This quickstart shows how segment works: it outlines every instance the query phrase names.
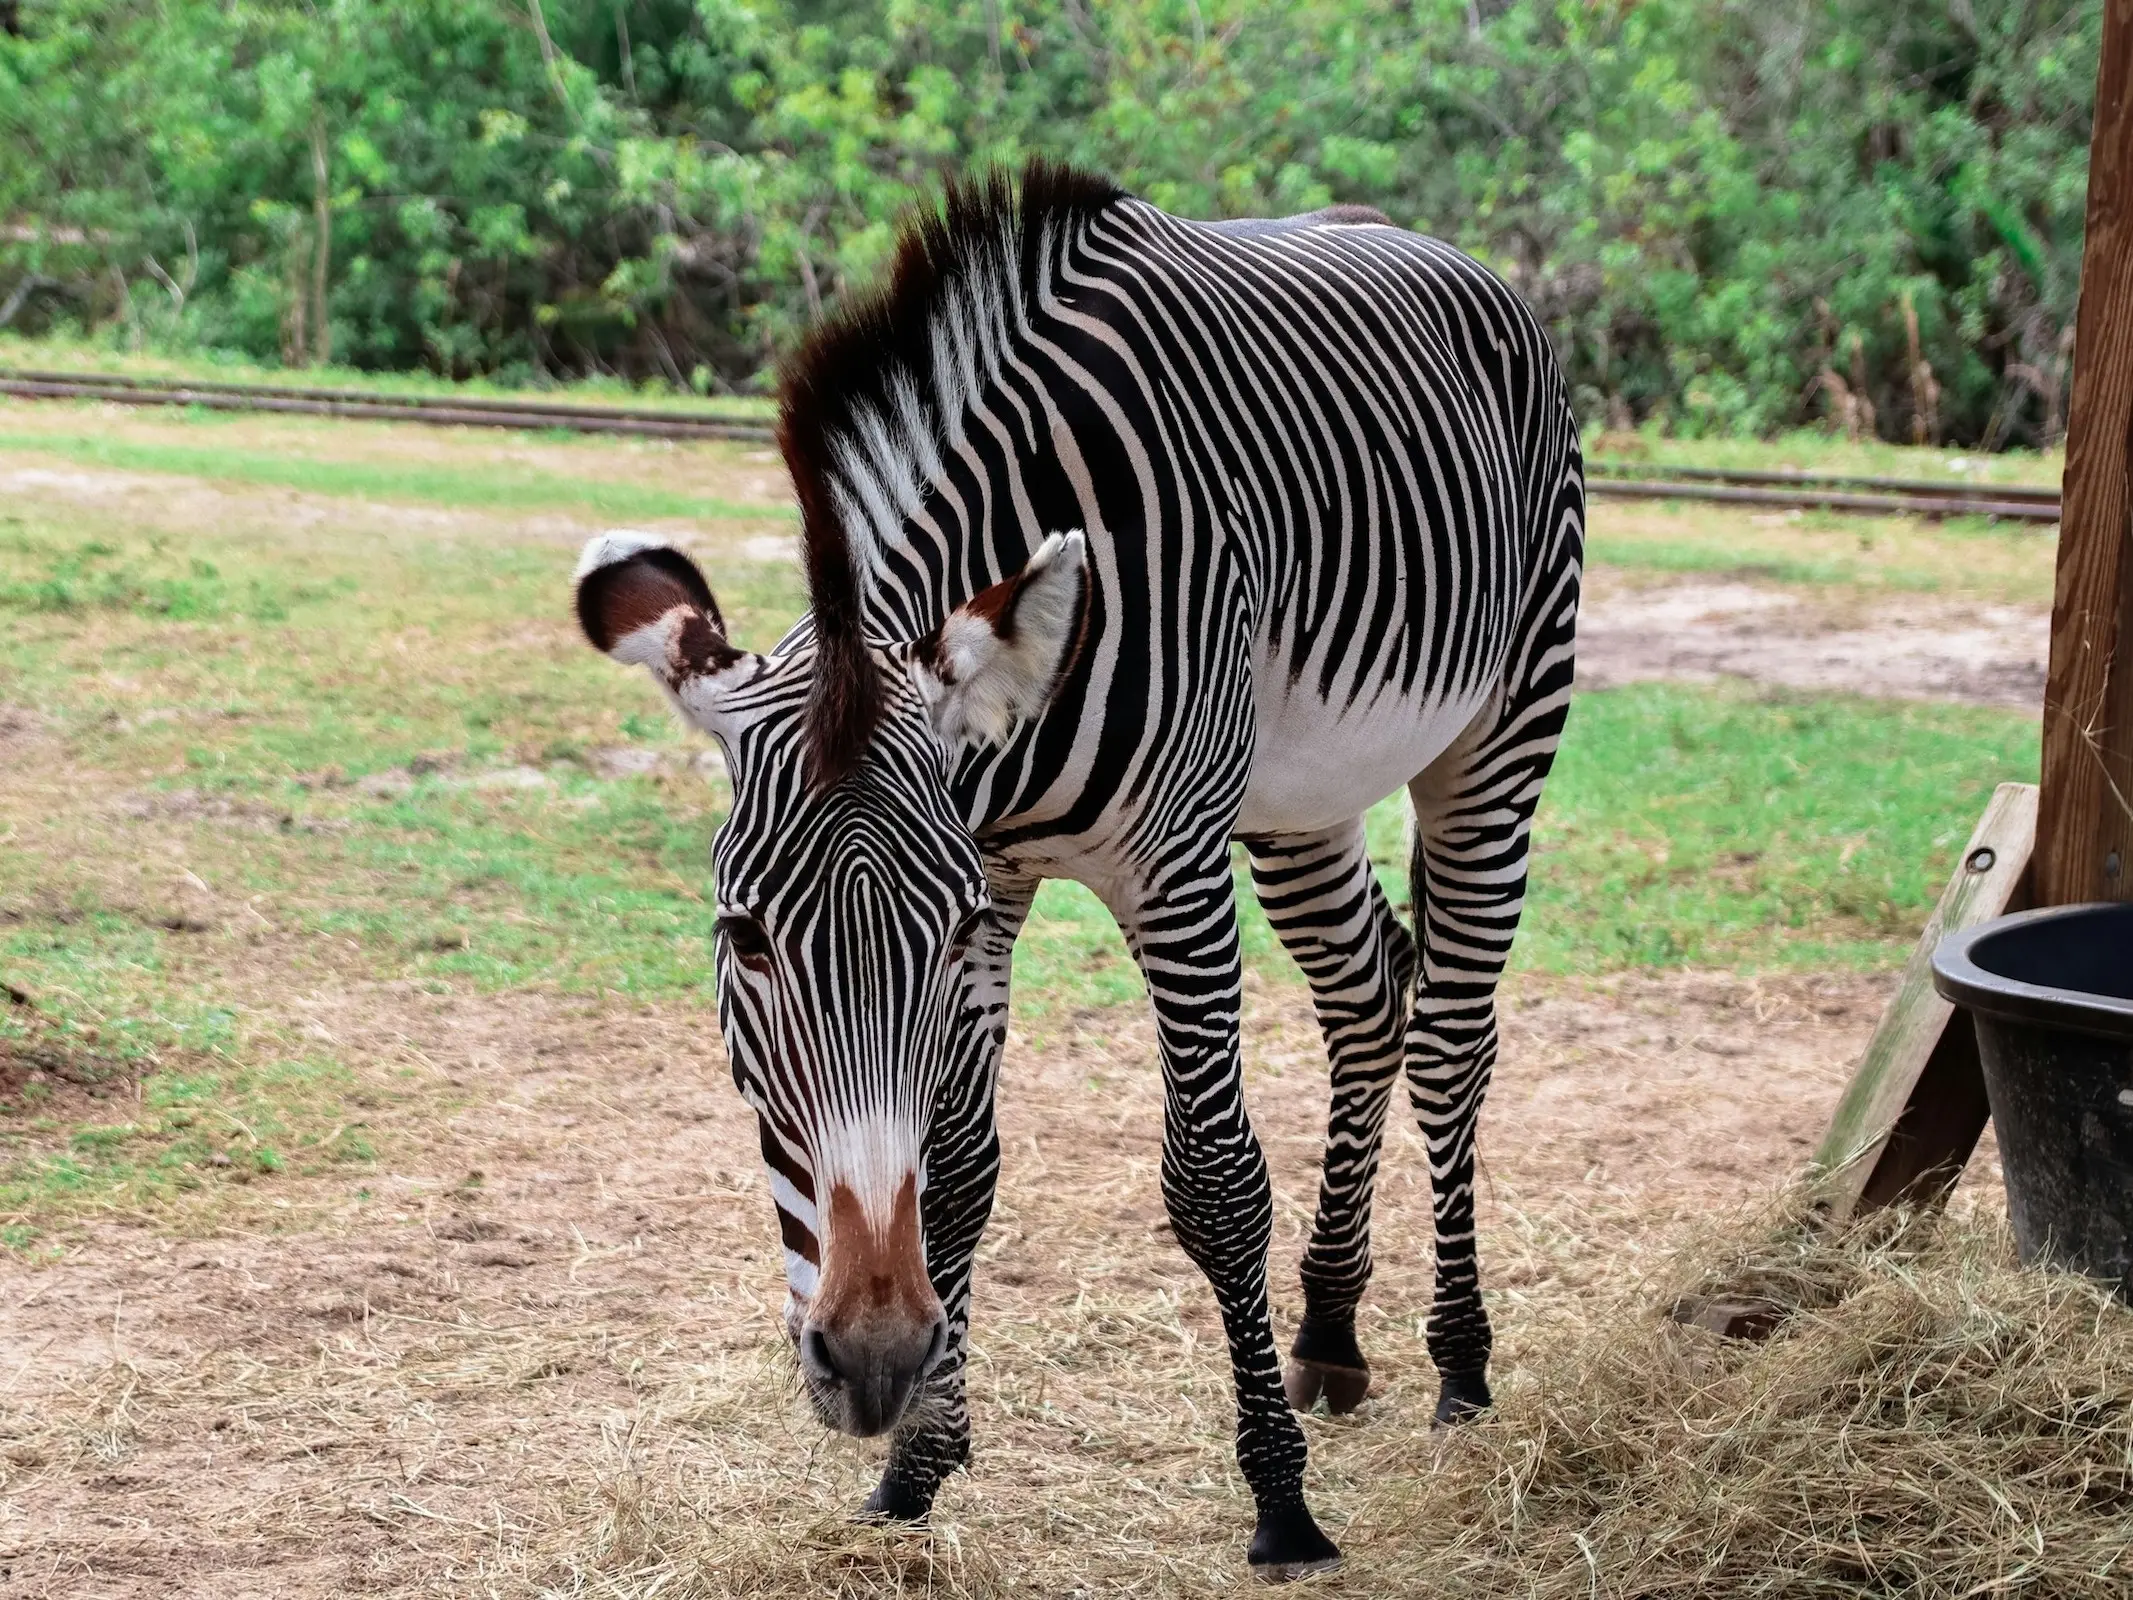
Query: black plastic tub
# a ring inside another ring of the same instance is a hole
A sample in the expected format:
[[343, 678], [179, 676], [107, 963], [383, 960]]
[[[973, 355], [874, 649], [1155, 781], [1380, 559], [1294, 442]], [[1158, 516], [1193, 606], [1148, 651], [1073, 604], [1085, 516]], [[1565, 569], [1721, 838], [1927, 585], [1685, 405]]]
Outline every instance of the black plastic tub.
[[2112, 1282], [2121, 1296], [2133, 1301], [2133, 903], [2052, 908], [2003, 917], [1942, 939], [1931, 960], [1939, 994], [1972, 1013], [2007, 1186], [2011, 1220], [2022, 1260], [2070, 1267]]

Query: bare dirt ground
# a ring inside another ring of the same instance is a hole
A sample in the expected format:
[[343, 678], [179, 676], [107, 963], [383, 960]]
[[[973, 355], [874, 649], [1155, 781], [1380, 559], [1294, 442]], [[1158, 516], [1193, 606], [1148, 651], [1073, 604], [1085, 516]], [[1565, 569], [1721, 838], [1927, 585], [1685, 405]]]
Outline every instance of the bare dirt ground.
[[1715, 578], [1690, 578], [1629, 584], [1603, 570], [1592, 575], [1579, 620], [1578, 677], [1580, 688], [1597, 689], [1641, 681], [1708, 682], [1729, 679], [1815, 692], [1845, 692], [1881, 697], [1947, 700], [2036, 711], [2041, 706], [2049, 647], [2049, 612], [2040, 607], [1892, 594], [1869, 599]]
[[[783, 1285], [750, 1119], [729, 1086], [709, 1016], [570, 1001], [457, 999], [378, 988], [286, 998], [368, 1075], [403, 1084], [391, 1172], [377, 1178], [282, 1184], [206, 1238], [117, 1222], [92, 1227], [59, 1265], [0, 1264], [0, 1593], [80, 1596], [614, 1593], [748, 1593], [779, 1584], [865, 1592], [892, 1577], [842, 1527], [876, 1465], [807, 1421], [774, 1318]], [[973, 1589], [1193, 1589], [1237, 1575], [1248, 1520], [1228, 1455], [1223, 1348], [1204, 1286], [1166, 1234], [1156, 1183], [1160, 1111], [1148, 1027], [1138, 1016], [1104, 1011], [1014, 1041], [1002, 1096], [1006, 1173], [980, 1279], [974, 1377], [980, 1453], [943, 1495], [932, 1556]], [[1522, 984], [1507, 1005], [1505, 1058], [1485, 1121], [1485, 1237], [1504, 1381], [1515, 1382], [1520, 1349], [1591, 1295], [1630, 1288], [1685, 1235], [1750, 1202], [1799, 1166], [1880, 1006], [1887, 979], [1676, 977]], [[1323, 1513], [1336, 1528], [1359, 1492], [1360, 1454], [1406, 1436], [1423, 1471], [1433, 1387], [1417, 1331], [1428, 1302], [1426, 1167], [1402, 1117], [1382, 1185], [1379, 1272], [1365, 1316], [1379, 1386], [1361, 1424], [1314, 1424]], [[1324, 1062], [1301, 990], [1268, 986], [1251, 1002], [1252, 1103], [1280, 1188], [1274, 1282], [1281, 1325], [1297, 1316], [1294, 1265], [1308, 1221], [1323, 1111]], [[1127, 1509], [1102, 1528], [1071, 1525], [1096, 1501]], [[1398, 1560], [1380, 1534], [1357, 1558]]]

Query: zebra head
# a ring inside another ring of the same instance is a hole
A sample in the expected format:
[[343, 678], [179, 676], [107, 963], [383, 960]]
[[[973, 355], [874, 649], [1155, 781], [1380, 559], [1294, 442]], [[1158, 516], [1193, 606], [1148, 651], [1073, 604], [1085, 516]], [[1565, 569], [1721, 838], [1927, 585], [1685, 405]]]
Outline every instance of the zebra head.
[[[949, 789], [951, 767], [966, 745], [998, 742], [1047, 701], [1080, 622], [1086, 546], [1080, 532], [1049, 536], [1020, 573], [981, 591], [919, 641], [854, 645], [844, 658], [805, 625], [769, 656], [732, 645], [709, 585], [686, 555], [641, 535], [607, 534], [590, 541], [577, 570], [577, 609], [589, 641], [617, 661], [648, 668], [685, 720], [720, 741], [733, 779], [734, 805], [716, 840], [718, 1010], [736, 1083], [755, 1112], [783, 1241], [789, 1287], [786, 1321], [812, 1403], [825, 1424], [859, 1436], [890, 1430], [948, 1345], [947, 1315], [928, 1267], [923, 1204], [932, 1136], [978, 1101], [955, 1077], [955, 1019], [973, 999], [972, 943], [984, 933], [990, 903], [980, 850]], [[865, 745], [825, 772], [809, 720], [825, 693], [872, 696]], [[854, 669], [870, 676], [860, 684], [823, 681]]]

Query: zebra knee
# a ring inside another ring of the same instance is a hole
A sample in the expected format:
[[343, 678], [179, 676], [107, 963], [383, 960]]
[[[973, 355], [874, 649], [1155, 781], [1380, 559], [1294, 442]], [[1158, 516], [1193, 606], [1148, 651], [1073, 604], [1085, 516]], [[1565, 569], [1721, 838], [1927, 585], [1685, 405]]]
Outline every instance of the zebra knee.
[[1185, 1254], [1220, 1291], [1256, 1267], [1262, 1273], [1272, 1234], [1270, 1190], [1264, 1197], [1218, 1189], [1209, 1194], [1186, 1185], [1164, 1184], [1166, 1213], [1172, 1235]]
[[1440, 1129], [1455, 1130], [1471, 1123], [1478, 1114], [1498, 1055], [1498, 1035], [1493, 1013], [1484, 1021], [1455, 1033], [1437, 1028], [1410, 1030], [1405, 1053], [1405, 1073], [1412, 1107], [1428, 1134]]

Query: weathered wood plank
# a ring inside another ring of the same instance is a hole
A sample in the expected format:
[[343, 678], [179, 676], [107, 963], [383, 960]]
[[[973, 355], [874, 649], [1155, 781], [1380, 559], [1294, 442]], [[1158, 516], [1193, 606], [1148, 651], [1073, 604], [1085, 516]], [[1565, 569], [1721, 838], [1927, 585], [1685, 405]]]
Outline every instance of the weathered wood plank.
[[1937, 1200], [1958, 1177], [1986, 1123], [1987, 1112], [1972, 1026], [1932, 989], [1930, 955], [1943, 935], [1990, 919], [2025, 903], [2039, 791], [2028, 785], [2004, 784], [1996, 790], [1907, 965], [1899, 990], [1886, 1009], [1816, 1153], [1812, 1170], [1817, 1199], [1834, 1221], [1901, 1199], [1922, 1202]]
[[1699, 1327], [1727, 1338], [1754, 1341], [1768, 1340], [1784, 1324], [1794, 1309], [1772, 1300], [1752, 1297], [1745, 1298], [1690, 1296], [1677, 1302], [1671, 1312], [1672, 1319], [1687, 1326]]
[[2133, 531], [2128, 531], [2133, 492], [2127, 471], [2133, 456], [2133, 0], [2107, 0], [2091, 144], [2085, 237], [2045, 713], [2033, 897], [2041, 906], [2133, 897]]

